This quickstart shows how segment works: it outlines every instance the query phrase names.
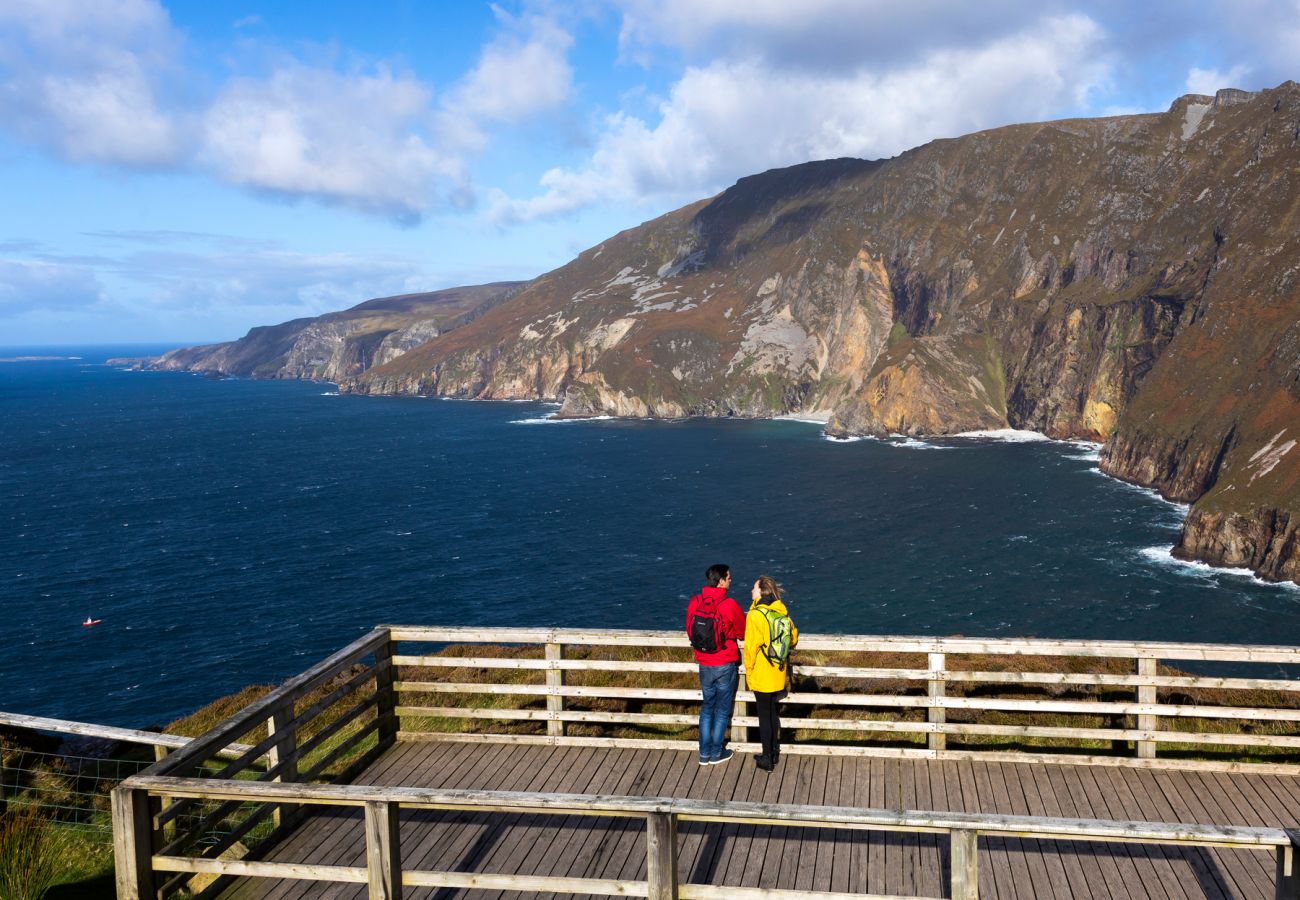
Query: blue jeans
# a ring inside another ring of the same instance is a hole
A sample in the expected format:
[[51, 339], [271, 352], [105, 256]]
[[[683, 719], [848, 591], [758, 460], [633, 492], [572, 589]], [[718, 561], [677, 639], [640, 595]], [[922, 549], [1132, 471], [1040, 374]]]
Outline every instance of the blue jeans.
[[734, 662], [716, 666], [699, 666], [699, 674], [703, 697], [700, 713], [699, 736], [699, 755], [702, 762], [719, 758], [722, 753], [731, 721], [734, 700], [738, 685], [738, 664]]

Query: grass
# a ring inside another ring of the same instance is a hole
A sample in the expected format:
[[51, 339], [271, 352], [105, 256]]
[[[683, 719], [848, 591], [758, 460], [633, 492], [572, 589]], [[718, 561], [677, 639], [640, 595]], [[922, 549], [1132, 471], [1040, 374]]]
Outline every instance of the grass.
[[[924, 723], [927, 715], [925, 708], [836, 707], [832, 699], [837, 693], [925, 697], [926, 680], [811, 676], [800, 671], [815, 666], [924, 670], [928, 663], [924, 654], [794, 651], [793, 692], [824, 694], [830, 703], [783, 704], [782, 718], [788, 722], [803, 718]], [[1134, 702], [1137, 689], [1125, 686], [1011, 684], [951, 682], [944, 684], [947, 696], [1014, 700]], [[949, 655], [948, 669], [969, 671], [1133, 675], [1132, 661], [1087, 657]], [[952, 750], [1005, 750], [1075, 754], [1133, 756], [1133, 742], [1108, 739], [949, 734], [946, 745]], [[952, 723], [1099, 729], [1137, 729], [1137, 716], [1105, 713], [1017, 712], [948, 709], [947, 720]], [[1271, 690], [1161, 688], [1156, 695], [1160, 704], [1300, 709], [1300, 693]], [[402, 731], [446, 733], [546, 734], [545, 721], [408, 715], [402, 716]], [[545, 697], [524, 695], [427, 693], [405, 692], [398, 704], [407, 708], [456, 707], [482, 710], [545, 709]], [[1160, 757], [1293, 763], [1300, 762], [1298, 749], [1166, 742], [1159, 745]], [[544, 684], [545, 673], [537, 670], [407, 667], [398, 676], [404, 682], [441, 681], [454, 683]], [[924, 748], [926, 734], [800, 728], [787, 730], [786, 741], [821, 744]], [[1296, 735], [1298, 722], [1167, 717], [1161, 720], [1162, 729], [1209, 734]], [[565, 671], [565, 685], [697, 688], [694, 673]], [[568, 722], [566, 735], [695, 740], [694, 725]], [[689, 701], [565, 697], [565, 709], [629, 713], [670, 713], [693, 716], [697, 706]], [[566, 646], [565, 658], [691, 662], [689, 650], [674, 648], [615, 648]], [[506, 657], [540, 659], [540, 647], [460, 645], [437, 649], [433, 654], [454, 657]], [[1159, 674], [1175, 676], [1193, 674], [1162, 665]]]
[[[23, 896], [93, 900], [114, 897], [111, 821], [108, 793], [120, 778], [136, 772], [154, 758], [147, 749], [133, 748], [110, 758], [100, 759], [59, 755], [59, 741], [19, 730], [8, 730], [0, 735], [0, 761], [3, 765], [4, 793], [8, 795], [7, 810], [0, 818], [0, 900]], [[35, 874], [42, 860], [51, 860], [53, 866]]]
[[100, 828], [74, 825], [57, 825], [65, 850], [59, 877], [45, 894], [45, 900], [112, 900], [116, 894], [112, 840], [111, 833]]
[[71, 854], [72, 846], [67, 834], [36, 806], [11, 801], [4, 813], [0, 815], [0, 900], [42, 900], [49, 888], [63, 880]]

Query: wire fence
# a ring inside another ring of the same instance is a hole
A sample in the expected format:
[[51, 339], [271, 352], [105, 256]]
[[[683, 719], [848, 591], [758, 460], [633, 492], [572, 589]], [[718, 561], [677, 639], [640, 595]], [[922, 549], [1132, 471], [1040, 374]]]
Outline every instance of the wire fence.
[[109, 758], [0, 748], [0, 811], [9, 805], [35, 807], [55, 822], [86, 827], [108, 834], [112, 831], [110, 793], [121, 781], [138, 773], [151, 764], [153, 760], [120, 758]]
[[[0, 814], [7, 809], [33, 808], [54, 823], [93, 832], [109, 840], [112, 834], [111, 791], [124, 780], [140, 772], [153, 763], [151, 759], [85, 756], [72, 754], [9, 749], [0, 746]], [[259, 804], [230, 804], [218, 812], [218, 803], [196, 803], [185, 813], [177, 816], [166, 833], [186, 835], [186, 847], [193, 850], [221, 843], [251, 815], [263, 809]], [[273, 824], [269, 821], [251, 831], [251, 838], [271, 829]]]

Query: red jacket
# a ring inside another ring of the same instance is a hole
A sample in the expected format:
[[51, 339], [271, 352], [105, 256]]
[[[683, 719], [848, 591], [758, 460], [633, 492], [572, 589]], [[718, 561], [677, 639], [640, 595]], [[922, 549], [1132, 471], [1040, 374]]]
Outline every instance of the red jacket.
[[686, 612], [686, 629], [689, 634], [691, 618], [703, 605], [701, 600], [711, 601], [717, 605], [715, 617], [721, 620], [721, 630], [725, 639], [719, 650], [713, 653], [703, 653], [693, 650], [697, 663], [706, 666], [714, 666], [738, 662], [739, 656], [737, 640], [742, 639], [745, 631], [745, 617], [736, 601], [726, 596], [724, 588], [707, 586], [702, 588], [701, 594], [691, 599]]

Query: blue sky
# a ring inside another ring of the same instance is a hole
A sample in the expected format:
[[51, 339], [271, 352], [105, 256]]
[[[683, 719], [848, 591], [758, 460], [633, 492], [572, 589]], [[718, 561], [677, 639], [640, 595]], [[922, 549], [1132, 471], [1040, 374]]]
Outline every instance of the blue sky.
[[928, 140], [1014, 122], [1159, 110], [1181, 94], [1227, 87], [1259, 89], [1300, 77], [1300, 0], [1183, 3], [839, 0], [582, 0], [574, 2], [161, 3], [156, 0], [0, 0], [0, 345], [149, 341], [200, 342], [233, 339], [253, 326], [343, 308], [374, 296], [538, 275], [615, 232], [724, 188], [745, 174], [817, 158], [890, 156]]

